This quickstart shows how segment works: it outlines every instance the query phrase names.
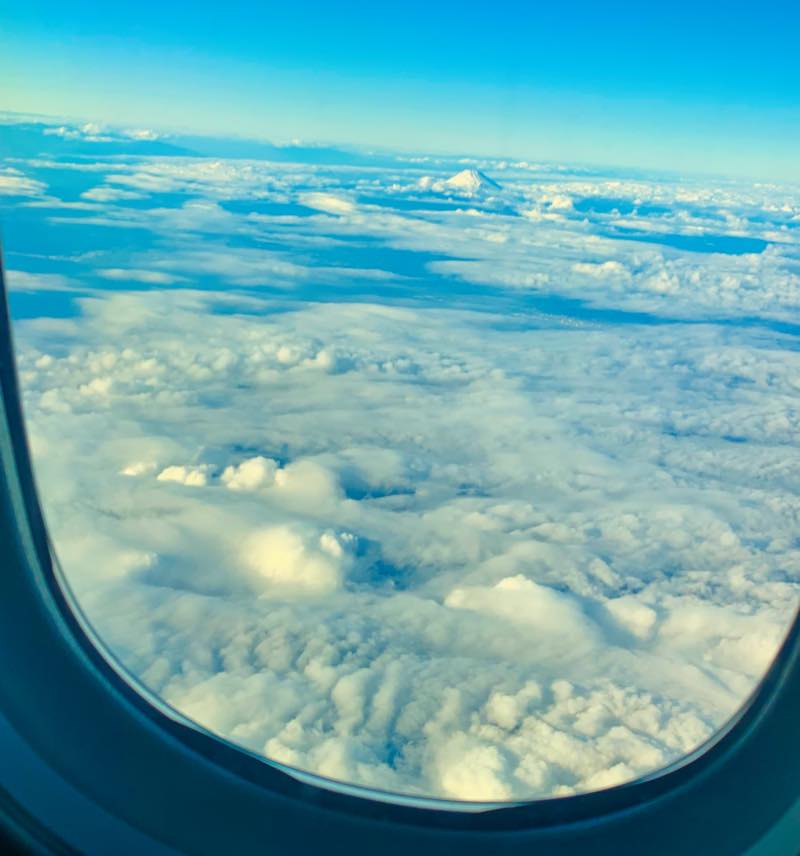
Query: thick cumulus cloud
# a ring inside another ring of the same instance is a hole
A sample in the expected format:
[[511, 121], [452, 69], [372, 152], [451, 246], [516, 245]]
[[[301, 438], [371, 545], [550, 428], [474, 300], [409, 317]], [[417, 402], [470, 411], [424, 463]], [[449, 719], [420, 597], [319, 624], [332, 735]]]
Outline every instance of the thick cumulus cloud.
[[277, 466], [275, 461], [259, 455], [244, 461], [240, 464], [226, 467], [221, 476], [222, 482], [231, 490], [251, 491], [256, 490], [266, 485], [274, 485]]
[[480, 313], [337, 304], [310, 305], [276, 314], [231, 313], [225, 294], [151, 292], [85, 300], [80, 318], [22, 323], [20, 367], [37, 470], [59, 556], [82, 605], [108, 644], [141, 679], [187, 716], [259, 753], [322, 775], [407, 792], [483, 800], [566, 793], [609, 785], [650, 771], [696, 746], [735, 711], [769, 663], [794, 610], [800, 562], [794, 535], [798, 521], [797, 358], [780, 336], [708, 326], [565, 327], [549, 319], [516, 330]]
[[317, 538], [305, 536], [294, 528], [283, 526], [275, 526], [256, 531], [249, 536], [243, 546], [242, 557], [245, 565], [270, 584], [313, 593], [326, 594], [339, 588], [343, 580], [342, 561], [345, 555], [343, 544], [353, 539], [347, 532], [341, 540], [329, 532], [325, 532]]
[[[106, 286], [74, 300], [75, 312], [26, 320], [17, 325], [19, 369], [38, 482], [64, 576], [102, 639], [131, 672], [183, 714], [256, 753], [323, 776], [406, 793], [483, 801], [565, 794], [607, 786], [651, 772], [701, 744], [740, 706], [770, 662], [794, 612], [800, 579], [799, 358], [789, 312], [796, 299], [798, 201], [791, 189], [586, 178], [520, 164], [476, 163], [503, 186], [464, 202], [423, 186], [435, 162], [402, 164], [390, 171], [181, 158], [117, 159], [106, 167], [103, 186], [126, 190], [95, 199], [106, 237], [119, 227], [123, 241], [65, 261], [46, 252], [15, 280], [17, 289], [68, 288], [73, 276]], [[708, 236], [712, 234], [768, 244], [652, 242], [642, 236]], [[93, 229], [80, 214], [62, 228]]]

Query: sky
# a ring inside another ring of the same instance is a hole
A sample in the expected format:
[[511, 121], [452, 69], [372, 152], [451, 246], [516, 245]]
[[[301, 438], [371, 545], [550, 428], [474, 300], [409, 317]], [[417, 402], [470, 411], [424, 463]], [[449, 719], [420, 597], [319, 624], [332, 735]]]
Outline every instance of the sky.
[[631, 3], [427, 2], [412, 0], [367, 5], [357, 2], [242, 3], [117, 2], [98, 12], [96, 3], [35, 0], [4, 12], [0, 45], [0, 109], [281, 141], [298, 139], [417, 151], [454, 152], [796, 180], [800, 179], [800, 73], [795, 59], [800, 8], [789, 1], [752, 4], [705, 2]]

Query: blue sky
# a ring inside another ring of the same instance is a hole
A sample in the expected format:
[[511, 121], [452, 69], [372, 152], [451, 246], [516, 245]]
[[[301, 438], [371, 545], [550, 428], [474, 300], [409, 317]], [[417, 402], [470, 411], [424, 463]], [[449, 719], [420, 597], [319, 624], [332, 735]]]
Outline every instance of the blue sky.
[[284, 140], [298, 138], [422, 150], [464, 152], [799, 179], [800, 79], [793, 42], [800, 27], [797, 3], [593, 3], [471, 2], [337, 2], [257, 3], [117, 2], [98, 11], [97, 3], [35, 0], [6, 12], [2, 36], [0, 109]]

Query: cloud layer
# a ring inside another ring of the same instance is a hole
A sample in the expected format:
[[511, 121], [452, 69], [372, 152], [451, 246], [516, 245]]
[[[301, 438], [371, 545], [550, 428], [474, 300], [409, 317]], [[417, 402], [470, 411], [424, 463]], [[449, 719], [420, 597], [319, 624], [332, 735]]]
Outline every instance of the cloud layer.
[[[402, 792], [482, 801], [564, 794], [608, 786], [653, 771], [698, 746], [741, 705], [773, 657], [798, 602], [799, 358], [796, 344], [798, 197], [791, 189], [606, 178], [496, 162], [470, 165], [498, 179], [500, 187], [464, 199], [435, 189], [458, 169], [428, 161], [376, 169], [200, 159], [140, 157], [72, 166], [81, 186], [60, 187], [43, 161], [19, 162], [17, 176], [49, 187], [44, 206], [26, 208], [31, 219], [74, 235], [76, 254], [18, 252], [12, 286], [41, 298], [41, 311], [16, 325], [20, 372], [37, 477], [60, 562], [83, 609], [115, 656], [172, 706], [226, 738], [285, 764], [335, 779]], [[47, 295], [68, 285], [72, 312], [53, 313]], [[64, 214], [70, 192], [96, 208]]]

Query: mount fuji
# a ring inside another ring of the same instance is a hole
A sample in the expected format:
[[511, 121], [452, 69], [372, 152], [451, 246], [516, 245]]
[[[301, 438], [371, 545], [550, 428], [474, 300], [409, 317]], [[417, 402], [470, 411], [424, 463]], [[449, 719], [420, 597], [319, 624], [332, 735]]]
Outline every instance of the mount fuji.
[[499, 184], [477, 169], [467, 168], [446, 179], [439, 179], [435, 180], [430, 176], [423, 177], [419, 182], [420, 188], [437, 192], [471, 197], [476, 195], [489, 194], [502, 188]]
[[500, 189], [500, 185], [480, 171], [475, 169], [465, 169], [442, 182], [444, 188], [455, 192], [472, 195], [482, 191], [487, 191]]

